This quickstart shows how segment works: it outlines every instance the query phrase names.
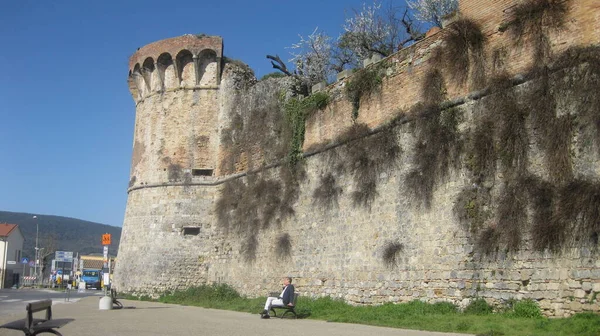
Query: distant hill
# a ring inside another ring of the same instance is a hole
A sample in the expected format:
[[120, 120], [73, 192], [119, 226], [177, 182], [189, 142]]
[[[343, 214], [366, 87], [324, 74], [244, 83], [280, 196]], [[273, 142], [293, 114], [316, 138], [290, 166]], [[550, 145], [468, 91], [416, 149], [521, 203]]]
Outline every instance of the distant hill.
[[[122, 228], [73, 218], [57, 216], [23, 213], [0, 211], [0, 223], [18, 224], [25, 238], [23, 256], [33, 259], [35, 255], [36, 227], [36, 220], [39, 228], [38, 239], [38, 248], [54, 248], [55, 250], [64, 251], [70, 251], [84, 255], [94, 254], [102, 255], [103, 251], [103, 247], [101, 244], [101, 236], [105, 233], [110, 233], [112, 239], [109, 249], [109, 254], [114, 257], [117, 252], [120, 240], [121, 232]], [[32, 217], [37, 215], [37, 220]]]

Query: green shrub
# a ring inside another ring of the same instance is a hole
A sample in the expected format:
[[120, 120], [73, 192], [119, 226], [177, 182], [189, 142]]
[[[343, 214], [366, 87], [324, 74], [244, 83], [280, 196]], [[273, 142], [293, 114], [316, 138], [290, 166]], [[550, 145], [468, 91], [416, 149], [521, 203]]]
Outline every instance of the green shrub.
[[273, 72], [271, 73], [266, 74], [259, 80], [265, 80], [271, 78], [278, 78], [285, 77], [286, 75], [280, 72]]
[[465, 314], [480, 315], [484, 315], [491, 314], [493, 310], [493, 308], [489, 305], [485, 299], [481, 298], [477, 298], [477, 299], [473, 301], [465, 308], [464, 312]]
[[353, 105], [352, 117], [353, 121], [357, 119], [360, 105], [360, 99], [363, 97], [368, 97], [374, 92], [380, 89], [380, 86], [382, 82], [381, 66], [379, 66], [358, 70], [346, 84], [346, 94], [348, 99]]
[[226, 284], [213, 284], [211, 285], [203, 285], [196, 287], [191, 287], [182, 291], [176, 291], [162, 295], [160, 299], [161, 302], [176, 302], [189, 303], [207, 301], [229, 301], [241, 298], [238, 292], [230, 286]]
[[515, 302], [513, 306], [513, 311], [509, 314], [515, 317], [530, 318], [541, 318], [542, 316], [541, 310], [536, 302], [530, 299], [527, 299]]
[[153, 301], [153, 299], [148, 295], [142, 295], [138, 297], [138, 300], [143, 301]]
[[457, 312], [458, 310], [457, 306], [452, 303], [448, 302], [437, 302], [432, 305], [432, 313], [439, 314], [453, 314]]

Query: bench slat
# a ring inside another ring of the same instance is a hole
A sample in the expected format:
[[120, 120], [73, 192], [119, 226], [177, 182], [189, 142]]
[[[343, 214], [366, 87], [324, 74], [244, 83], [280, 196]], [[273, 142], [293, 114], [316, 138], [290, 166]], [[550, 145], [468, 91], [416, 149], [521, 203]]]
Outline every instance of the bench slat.
[[38, 331], [44, 329], [48, 329], [59, 328], [73, 321], [74, 321], [74, 319], [68, 318], [64, 319], [56, 319], [50, 320], [37, 324], [33, 326], [33, 330]]
[[34, 313], [37, 312], [44, 310], [52, 306], [52, 300], [47, 299], [49, 300], [35, 301], [37, 302], [28, 303], [27, 306], [27, 311], [30, 311]]
[[[22, 330], [27, 328], [26, 324], [28, 319], [24, 318], [26, 319], [22, 319], [10, 322], [0, 326], [0, 328], [12, 329], [17, 330]], [[46, 321], [44, 319], [34, 318], [33, 320], [33, 324], [35, 324]]]

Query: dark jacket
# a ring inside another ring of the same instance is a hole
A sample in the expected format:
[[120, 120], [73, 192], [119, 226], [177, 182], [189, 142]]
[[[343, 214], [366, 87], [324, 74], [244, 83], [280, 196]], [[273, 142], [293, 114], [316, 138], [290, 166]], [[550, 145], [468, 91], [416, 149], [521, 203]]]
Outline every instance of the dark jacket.
[[288, 305], [289, 303], [293, 301], [294, 295], [294, 286], [291, 284], [289, 284], [285, 289], [283, 295], [283, 297], [281, 298], [284, 304], [284, 305]]

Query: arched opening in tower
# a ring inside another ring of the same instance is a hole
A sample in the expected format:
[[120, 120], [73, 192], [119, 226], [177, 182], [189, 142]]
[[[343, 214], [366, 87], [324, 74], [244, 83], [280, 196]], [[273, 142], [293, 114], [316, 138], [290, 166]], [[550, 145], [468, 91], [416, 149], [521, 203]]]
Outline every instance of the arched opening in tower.
[[193, 56], [191, 52], [187, 50], [181, 50], [176, 57], [177, 67], [179, 73], [179, 77], [181, 81], [181, 85], [184, 87], [194, 87], [196, 82], [195, 79], [195, 72], [193, 60]]
[[199, 83], [201, 86], [206, 85], [217, 85], [217, 55], [215, 51], [210, 49], [205, 49], [199, 53], [198, 57], [199, 61], [199, 74], [200, 78]]
[[179, 87], [179, 82], [177, 78], [177, 74], [175, 72], [175, 68], [172, 57], [169, 53], [163, 53], [158, 57], [157, 64], [158, 72], [163, 81], [164, 87], [168, 89], [175, 88]]
[[155, 85], [156, 79], [152, 77], [155, 77], [155, 69], [154, 60], [150, 57], [149, 57], [145, 59], [145, 60], [142, 67], [142, 74], [145, 82], [149, 91], [156, 91]]
[[135, 102], [138, 102], [140, 99], [140, 93], [134, 79], [133, 73], [130, 69], [128, 76], [128, 87], [131, 94]]
[[147, 91], [147, 87], [144, 80], [143, 75], [142, 77], [141, 67], [139, 63], [137, 63], [134, 67], [134, 69], [132, 73], [132, 78], [134, 83], [137, 88], [139, 96], [140, 99], [146, 96]]

